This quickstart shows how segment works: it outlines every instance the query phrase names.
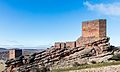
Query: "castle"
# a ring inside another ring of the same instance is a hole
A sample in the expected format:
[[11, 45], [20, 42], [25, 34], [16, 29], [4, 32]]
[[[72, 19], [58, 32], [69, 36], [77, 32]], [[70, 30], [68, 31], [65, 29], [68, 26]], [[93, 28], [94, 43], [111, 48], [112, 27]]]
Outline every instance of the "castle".
[[97, 19], [99, 20], [86, 21], [82, 22], [82, 36], [77, 39], [76, 41], [70, 42], [55, 42], [54, 47], [57, 48], [72, 48], [79, 47], [83, 45], [97, 40], [101, 38], [106, 37], [106, 19]]
[[[50, 68], [59, 67], [57, 68], [68, 66], [74, 62], [76, 61], [82, 64], [83, 64], [81, 60], [83, 56], [96, 56], [100, 54], [101, 54], [106, 51], [107, 53], [107, 49], [110, 48], [109, 38], [107, 37], [106, 32], [106, 20], [104, 19], [97, 19], [99, 20], [95, 20], [82, 22], [82, 36], [79, 37], [76, 41], [70, 42], [55, 42], [54, 46], [45, 50], [41, 52], [32, 54], [29, 58], [25, 58], [24, 56], [20, 56], [18, 59], [16, 56], [18, 52], [13, 50], [12, 50], [8, 53], [12, 54], [10, 55], [10, 59], [6, 61], [6, 72], [15, 72], [15, 70], [23, 72], [34, 72], [31, 70], [35, 67], [39, 69], [41, 69], [41, 66], [45, 66]], [[15, 58], [13, 59], [11, 59], [11, 58]], [[87, 63], [87, 62], [88, 61], [84, 62]], [[79, 54], [76, 54], [77, 53]]]
[[[106, 36], [106, 19], [97, 19], [99, 20], [86, 21], [82, 22], [82, 36], [79, 37], [76, 41], [68, 42], [55, 42], [54, 47], [55, 48], [72, 48], [79, 47], [83, 45], [87, 44], [100, 39], [101, 38], [107, 37]], [[13, 59], [20, 56], [21, 54], [22, 56], [22, 50], [18, 49], [12, 49], [10, 50], [9, 51], [9, 59]]]

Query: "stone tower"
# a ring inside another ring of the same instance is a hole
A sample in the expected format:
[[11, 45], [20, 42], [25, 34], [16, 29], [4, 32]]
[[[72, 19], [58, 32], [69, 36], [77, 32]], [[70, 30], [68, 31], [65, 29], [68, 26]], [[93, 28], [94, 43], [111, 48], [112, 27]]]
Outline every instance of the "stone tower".
[[95, 20], [87, 21], [82, 22], [82, 36], [81, 36], [75, 41], [63, 43], [59, 42], [55, 43], [54, 47], [57, 48], [66, 48], [64, 47], [71, 48], [80, 47], [81, 46], [92, 42], [102, 38], [106, 37], [106, 19], [99, 19]]
[[103, 38], [101, 37], [106, 37], [106, 20], [104, 19], [100, 19], [98, 20], [88, 21], [82, 22], [82, 37], [98, 37]]
[[101, 38], [106, 37], [106, 19], [97, 19], [99, 20], [86, 21], [82, 22], [82, 36], [77, 39], [76, 42], [76, 46], [78, 47], [87, 43], [89, 43], [96, 40]]
[[14, 59], [22, 55], [22, 49], [10, 49], [9, 52], [9, 59]]

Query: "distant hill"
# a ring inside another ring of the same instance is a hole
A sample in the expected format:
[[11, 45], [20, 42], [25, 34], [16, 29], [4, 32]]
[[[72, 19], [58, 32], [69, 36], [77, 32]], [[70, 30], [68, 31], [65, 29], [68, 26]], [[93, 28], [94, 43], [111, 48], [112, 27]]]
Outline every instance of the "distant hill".
[[8, 50], [5, 48], [0, 48], [0, 50]]
[[37, 53], [43, 51], [45, 49], [23, 49], [23, 55], [27, 56], [33, 54], [33, 53]]
[[120, 46], [116, 47], [119, 48], [120, 48]]
[[23, 51], [35, 52], [38, 52], [43, 50], [45, 49], [23, 49]]
[[7, 51], [9, 50], [5, 48], [0, 48], [0, 52]]

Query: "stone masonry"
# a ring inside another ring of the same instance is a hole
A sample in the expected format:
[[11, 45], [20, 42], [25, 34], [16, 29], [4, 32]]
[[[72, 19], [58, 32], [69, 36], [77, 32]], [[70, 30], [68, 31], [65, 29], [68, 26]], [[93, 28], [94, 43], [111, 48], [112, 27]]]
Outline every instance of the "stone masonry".
[[[91, 43], [93, 41], [100, 40], [98, 39], [106, 37], [106, 19], [97, 19], [99, 20], [86, 21], [82, 22], [82, 36], [79, 37], [76, 41], [63, 43], [64, 42], [59, 42], [55, 43], [54, 47], [55, 45], [55, 48], [61, 48], [67, 47], [71, 48], [78, 47], [82, 46], [84, 44]], [[62, 47], [61, 46], [62, 44]]]
[[106, 20], [104, 19], [100, 19], [98, 20], [88, 21], [82, 22], [82, 37], [105, 37], [106, 35]]
[[66, 42], [66, 48], [72, 48], [76, 47], [76, 42]]
[[22, 49], [10, 49], [9, 52], [9, 59], [14, 59], [22, 55]]
[[66, 48], [66, 43], [62, 42], [61, 43], [61, 48]]
[[56, 47], [54, 48], [61, 48], [61, 43], [60, 42], [56, 42], [54, 46]]

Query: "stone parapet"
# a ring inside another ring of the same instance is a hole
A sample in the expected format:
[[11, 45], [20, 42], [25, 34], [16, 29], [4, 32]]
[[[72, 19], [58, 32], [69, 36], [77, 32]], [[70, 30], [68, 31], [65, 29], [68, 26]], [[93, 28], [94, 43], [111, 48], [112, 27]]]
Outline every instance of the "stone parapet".
[[74, 41], [72, 42], [66, 42], [66, 48], [75, 48], [76, 46], [76, 42]]
[[56, 42], [54, 46], [56, 47], [54, 48], [61, 48], [61, 43], [60, 42]]

